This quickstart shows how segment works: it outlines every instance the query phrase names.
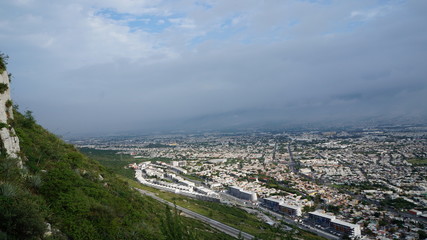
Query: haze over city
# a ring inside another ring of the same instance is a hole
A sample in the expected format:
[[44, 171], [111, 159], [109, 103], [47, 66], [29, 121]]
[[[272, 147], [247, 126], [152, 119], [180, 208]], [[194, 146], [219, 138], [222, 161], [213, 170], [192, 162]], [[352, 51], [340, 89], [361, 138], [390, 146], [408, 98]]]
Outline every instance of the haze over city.
[[31, 110], [40, 124], [59, 134], [79, 134], [90, 133], [105, 134], [124, 131], [146, 131], [150, 130], [215, 128], [339, 120], [386, 119], [404, 118], [413, 119], [426, 119], [427, 109], [423, 103], [427, 102], [427, 28], [427, 1], [187, 1], [124, 1], [103, 0], [83, 1], [5, 0], [0, 9], [0, 35], [1, 51], [10, 56], [8, 69], [13, 75], [12, 94], [21, 111]]

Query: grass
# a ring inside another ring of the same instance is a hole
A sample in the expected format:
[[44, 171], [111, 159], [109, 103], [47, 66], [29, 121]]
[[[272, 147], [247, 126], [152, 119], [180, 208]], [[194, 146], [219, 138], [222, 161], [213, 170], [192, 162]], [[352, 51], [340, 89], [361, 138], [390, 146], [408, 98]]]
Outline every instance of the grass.
[[79, 150], [84, 154], [93, 159], [99, 162], [112, 172], [124, 176], [128, 178], [134, 178], [134, 170], [125, 168], [128, 165], [132, 163], [139, 163], [145, 160], [138, 159], [134, 159], [131, 155], [118, 155], [116, 151], [108, 150], [99, 150], [87, 148], [80, 148]]
[[[179, 206], [183, 207], [208, 217], [226, 224], [242, 231], [249, 233], [262, 239], [276, 239], [270, 237], [277, 235], [284, 235], [283, 231], [278, 233], [276, 229], [261, 221], [254, 215], [250, 214], [239, 208], [227, 206], [223, 204], [217, 203], [200, 201], [168, 192], [163, 191], [147, 186], [141, 184], [134, 180], [122, 178], [123, 180], [128, 182], [131, 186], [155, 193], [159, 197], [168, 201], [174, 202]], [[299, 229], [299, 235], [302, 239], [317, 240], [324, 240], [324, 238], [303, 230]]]
[[409, 202], [402, 198], [398, 198], [394, 199], [383, 199], [385, 200], [381, 201], [381, 205], [386, 206], [390, 206], [395, 208], [399, 210], [406, 209], [410, 209], [415, 207], [416, 205], [410, 202]]
[[274, 234], [271, 226], [261, 221], [254, 215], [252, 215], [241, 209], [224, 205], [219, 203], [206, 202], [159, 190], [151, 187], [145, 186], [134, 180], [134, 171], [131, 169], [124, 169], [125, 166], [131, 163], [145, 161], [149, 159], [135, 159], [128, 155], [118, 156], [115, 151], [107, 150], [99, 150], [84, 148], [79, 150], [91, 158], [96, 160], [113, 172], [117, 174], [119, 178], [129, 183], [130, 186], [149, 191], [168, 201], [173, 202], [180, 206], [229, 225], [238, 229], [263, 238], [263, 239], [268, 235]]
[[[141, 184], [134, 179], [134, 170], [122, 168], [130, 163], [145, 161], [154, 159], [134, 159], [130, 156], [117, 156], [115, 151], [86, 149], [79, 149], [92, 158], [97, 160], [102, 164], [117, 174], [119, 178], [126, 182], [132, 187], [138, 188], [144, 190], [155, 193], [159, 197], [168, 201], [173, 202], [177, 205], [188, 209], [248, 233], [263, 239], [275, 239], [279, 236], [283, 236], [285, 233], [267, 224], [260, 220], [256, 216], [236, 207], [233, 207], [218, 203], [202, 201], [175, 194], [170, 192], [163, 191], [147, 186]], [[299, 236], [305, 239], [311, 239], [315, 240], [324, 238], [302, 230], [299, 230]], [[197, 180], [201, 180], [196, 177], [192, 176]]]
[[406, 160], [410, 163], [416, 166], [427, 166], [427, 158], [416, 158], [412, 159]]
[[149, 161], [153, 162], [157, 161], [168, 162], [172, 161], [172, 159], [166, 158], [138, 158], [136, 159], [129, 155], [125, 154], [118, 154], [117, 155], [118, 151], [110, 150], [100, 150], [89, 148], [80, 148], [79, 151], [83, 153], [89, 157], [99, 162], [108, 169], [113, 172], [120, 175], [133, 179], [134, 177], [134, 171], [131, 169], [124, 168], [128, 165], [134, 163], [140, 163], [145, 161]]
[[193, 174], [180, 174], [183, 176], [187, 178], [192, 180], [204, 182], [206, 180], [202, 178], [197, 175]]
[[159, 190], [154, 188], [143, 185], [134, 180], [128, 179], [122, 177], [122, 180], [127, 181], [130, 186], [138, 188], [155, 193], [159, 197], [168, 201], [176, 203], [176, 205], [183, 207], [195, 212], [226, 224], [235, 228], [259, 237], [263, 237], [275, 234], [273, 228], [267, 224], [261, 221], [254, 215], [250, 214], [245, 211], [238, 208], [224, 205], [219, 203], [207, 202], [194, 199], [168, 192]]

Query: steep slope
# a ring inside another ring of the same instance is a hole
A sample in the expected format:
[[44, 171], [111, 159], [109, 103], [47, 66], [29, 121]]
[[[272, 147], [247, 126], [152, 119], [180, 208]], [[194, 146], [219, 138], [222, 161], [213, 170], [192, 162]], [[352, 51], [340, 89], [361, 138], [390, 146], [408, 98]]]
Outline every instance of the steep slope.
[[52, 224], [53, 228], [58, 229], [66, 236], [76, 239], [156, 239], [161, 235], [158, 227], [160, 220], [158, 213], [164, 211], [162, 206], [138, 195], [129, 189], [127, 185], [115, 178], [115, 176], [105, 171], [103, 167], [78, 152], [74, 147], [63, 142], [37, 125], [30, 116], [26, 116], [16, 113], [16, 131], [21, 141], [23, 155], [28, 159], [25, 163], [31, 173], [41, 177], [41, 184], [31, 191], [41, 197], [45, 203], [43, 207], [47, 207], [46, 221]]
[[[9, 76], [5, 68], [0, 67], [0, 104], [2, 105], [0, 108], [0, 129], [1, 149], [4, 153], [13, 158], [18, 158], [18, 154], [20, 150], [19, 140], [15, 133], [15, 130], [11, 124], [13, 121], [13, 110], [12, 103], [10, 95], [10, 81]], [[4, 58], [2, 55], [0, 58]], [[4, 60], [0, 60], [0, 61], [4, 62]], [[19, 166], [21, 163], [19, 160]]]
[[[217, 233], [207, 226], [197, 221], [172, 214], [161, 204], [148, 197], [142, 196], [98, 163], [90, 159], [79, 152], [71, 145], [67, 144], [37, 124], [29, 111], [24, 114], [14, 111], [14, 119], [8, 121], [4, 128], [8, 129], [11, 137], [19, 137], [20, 147], [15, 153], [6, 150], [5, 140], [1, 138], [3, 149], [0, 159], [0, 239], [168, 239], [173, 228], [173, 235], [179, 239], [229, 239], [227, 235]], [[6, 104], [0, 104], [0, 112], [7, 111]], [[169, 227], [161, 229], [161, 225]], [[13, 126], [15, 131], [9, 131]]]

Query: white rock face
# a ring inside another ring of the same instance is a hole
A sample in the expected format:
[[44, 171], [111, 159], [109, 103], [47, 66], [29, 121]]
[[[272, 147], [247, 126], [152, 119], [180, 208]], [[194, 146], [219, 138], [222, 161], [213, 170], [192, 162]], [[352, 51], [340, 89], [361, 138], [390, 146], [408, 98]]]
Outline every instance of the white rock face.
[[[0, 129], [0, 140], [2, 143], [2, 145], [9, 157], [14, 158], [19, 158], [18, 154], [20, 150], [19, 140], [15, 133], [15, 130], [12, 128], [4, 127]], [[13, 119], [13, 115], [12, 106], [6, 108], [6, 102], [11, 99], [10, 96], [10, 87], [9, 83], [10, 83], [7, 71], [4, 71], [0, 76], [0, 84], [2, 83], [7, 84], [8, 88], [4, 93], [0, 93], [0, 123], [7, 124], [8, 119]], [[23, 162], [20, 162], [21, 167]]]

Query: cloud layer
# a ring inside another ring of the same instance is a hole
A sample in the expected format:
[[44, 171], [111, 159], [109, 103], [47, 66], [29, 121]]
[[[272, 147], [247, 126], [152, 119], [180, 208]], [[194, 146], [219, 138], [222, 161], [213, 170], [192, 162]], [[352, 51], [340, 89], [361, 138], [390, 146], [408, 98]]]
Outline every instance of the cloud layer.
[[167, 1], [103, 0], [83, 1], [11, 0], [3, 3], [0, 12], [0, 50], [11, 56], [9, 70], [14, 74], [13, 97], [23, 110], [32, 109], [40, 123], [57, 133], [104, 133], [129, 130], [150, 130], [178, 128], [236, 126], [250, 123], [356, 119], [375, 116], [393, 117], [400, 116], [426, 117], [427, 110], [422, 104], [427, 101], [427, 14], [427, 4], [423, 1], [326, 1], [250, 1], [246, 0], [228, 1]]

